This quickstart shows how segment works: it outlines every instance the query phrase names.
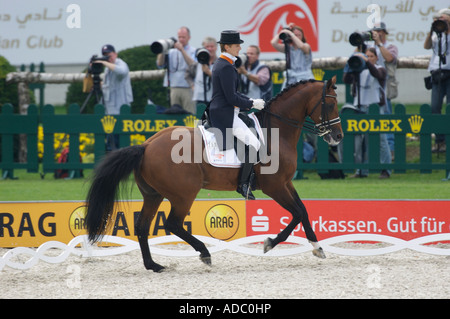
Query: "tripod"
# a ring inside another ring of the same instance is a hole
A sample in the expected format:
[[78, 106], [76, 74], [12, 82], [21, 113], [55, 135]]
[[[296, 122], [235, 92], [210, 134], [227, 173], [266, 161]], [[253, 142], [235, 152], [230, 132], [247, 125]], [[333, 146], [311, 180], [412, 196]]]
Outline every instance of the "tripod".
[[103, 96], [102, 91], [100, 86], [101, 80], [99, 74], [94, 73], [93, 76], [93, 87], [91, 91], [89, 93], [82, 105], [81, 110], [80, 108], [80, 113], [84, 113], [83, 112], [94, 93], [95, 95], [97, 104], [103, 104]]
[[288, 39], [284, 39], [283, 41], [285, 48], [285, 59], [286, 63], [285, 67], [286, 73], [286, 81], [285, 79], [286, 87], [289, 83], [289, 70], [291, 67], [290, 51], [290, 47]]

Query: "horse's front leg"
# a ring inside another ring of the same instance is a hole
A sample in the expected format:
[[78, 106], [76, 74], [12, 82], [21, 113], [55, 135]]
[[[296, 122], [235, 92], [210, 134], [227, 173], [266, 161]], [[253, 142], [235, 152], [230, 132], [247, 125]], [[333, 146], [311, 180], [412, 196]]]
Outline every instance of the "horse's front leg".
[[285, 241], [299, 223], [302, 222], [307, 238], [313, 246], [313, 254], [320, 258], [326, 258], [323, 250], [318, 242], [314, 232], [312, 229], [305, 206], [300, 199], [291, 182], [289, 182], [282, 191], [275, 194], [271, 197], [292, 214], [292, 220], [286, 227], [286, 228], [279, 233], [275, 239], [267, 238], [264, 243], [264, 253], [265, 253], [272, 249], [281, 242]]
[[302, 222], [306, 237], [313, 247], [314, 248], [312, 252], [316, 256], [320, 258], [326, 258], [325, 254], [317, 239], [317, 238], [312, 228], [306, 208], [300, 198], [291, 181], [287, 186], [291, 194], [295, 200], [298, 205], [302, 208], [303, 214], [301, 224]]
[[264, 243], [264, 253], [265, 253], [272, 249], [281, 242], [285, 241], [295, 228], [302, 220], [302, 212], [301, 207], [297, 204], [295, 199], [292, 195], [286, 184], [282, 187], [277, 187], [275, 192], [266, 194], [273, 198], [275, 201], [292, 214], [292, 219], [288, 225], [274, 238], [267, 238]]

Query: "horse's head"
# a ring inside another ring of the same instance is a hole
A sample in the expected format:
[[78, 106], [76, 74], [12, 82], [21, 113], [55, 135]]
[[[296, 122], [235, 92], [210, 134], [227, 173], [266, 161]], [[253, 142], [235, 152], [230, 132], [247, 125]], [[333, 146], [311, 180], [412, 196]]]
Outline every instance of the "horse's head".
[[314, 122], [314, 130], [317, 135], [323, 137], [324, 141], [333, 146], [338, 145], [343, 138], [344, 135], [342, 129], [337, 104], [337, 95], [335, 91], [336, 75], [332, 79], [323, 83], [321, 95], [316, 95], [308, 106], [307, 113]]

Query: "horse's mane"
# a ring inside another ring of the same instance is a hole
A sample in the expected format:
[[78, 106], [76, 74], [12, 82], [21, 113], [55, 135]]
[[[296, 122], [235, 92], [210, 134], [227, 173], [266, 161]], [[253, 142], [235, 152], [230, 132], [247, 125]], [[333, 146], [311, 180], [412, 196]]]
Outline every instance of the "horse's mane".
[[286, 86], [284, 89], [275, 96], [270, 99], [267, 103], [266, 108], [270, 109], [271, 104], [284, 95], [285, 93], [291, 89], [300, 85], [304, 85], [309, 83], [320, 82], [322, 82], [314, 79], [310, 79], [308, 80], [302, 80], [298, 82], [296, 82]]
[[[301, 85], [305, 85], [309, 83], [319, 82], [323, 82], [314, 79], [310, 79], [308, 80], [303, 80], [288, 85], [280, 92], [275, 96], [270, 99], [270, 100], [266, 102], [265, 110], [270, 110], [271, 105], [280, 98], [293, 88]], [[263, 125], [266, 113], [267, 112], [257, 112], [256, 115], [261, 125]]]

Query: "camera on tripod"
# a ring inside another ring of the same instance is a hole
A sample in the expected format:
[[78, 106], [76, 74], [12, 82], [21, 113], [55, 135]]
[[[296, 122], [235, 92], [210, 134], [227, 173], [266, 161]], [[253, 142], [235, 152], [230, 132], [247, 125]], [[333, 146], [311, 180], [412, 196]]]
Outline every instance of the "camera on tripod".
[[104, 68], [102, 63], [93, 63], [96, 61], [108, 61], [110, 57], [106, 56], [102, 56], [100, 57], [96, 55], [93, 55], [90, 60], [89, 66], [88, 68], [88, 72], [94, 75], [98, 75], [102, 73]]
[[[290, 35], [286, 33], [283, 32], [279, 34], [279, 39], [283, 41], [285, 43], [292, 43], [292, 40]], [[286, 27], [284, 28], [283, 29], [283, 30], [287, 30], [292, 31], [292, 29], [287, 27]]]
[[203, 48], [199, 49], [198, 48], [196, 55], [197, 60], [200, 64], [209, 65], [210, 57], [209, 51], [207, 49]]
[[[352, 33], [349, 37], [349, 43], [353, 46], [358, 47], [358, 51], [364, 53], [367, 47], [366, 42], [369, 41], [373, 41], [372, 31], [367, 31], [363, 32], [356, 32]], [[366, 64], [364, 59], [360, 56], [356, 55], [352, 55], [348, 60], [345, 68], [346, 72], [356, 73], [360, 73], [366, 68]]]
[[168, 39], [161, 39], [152, 43], [150, 46], [151, 51], [155, 54], [166, 53], [172, 48], [173, 48], [175, 44], [178, 41], [173, 37], [172, 37]]
[[361, 73], [366, 67], [366, 63], [364, 59], [361, 56], [357, 55], [353, 55], [348, 59], [347, 64], [345, 70], [349, 73]]

